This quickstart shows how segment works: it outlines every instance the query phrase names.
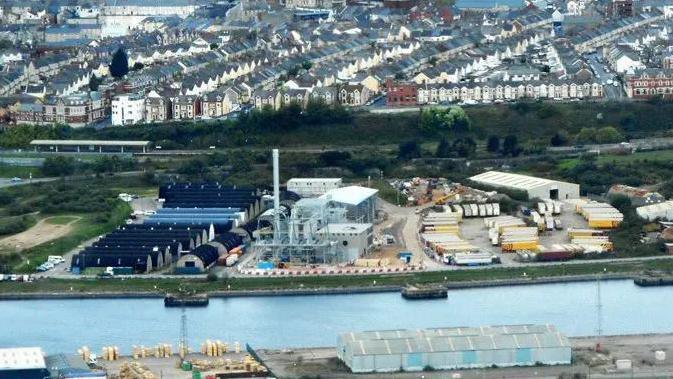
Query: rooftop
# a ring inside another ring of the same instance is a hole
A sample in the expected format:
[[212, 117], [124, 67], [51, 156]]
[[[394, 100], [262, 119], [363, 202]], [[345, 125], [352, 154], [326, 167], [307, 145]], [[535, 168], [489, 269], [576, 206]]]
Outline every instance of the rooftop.
[[42, 369], [46, 368], [44, 357], [41, 349], [37, 347], [32, 347], [30, 348], [10, 348], [0, 349], [0, 370]]
[[148, 146], [150, 143], [150, 141], [122, 141], [100, 140], [34, 140], [30, 142], [30, 145], [48, 145], [71, 146], [93, 145], [110, 146]]
[[496, 187], [506, 187], [527, 190], [555, 183], [561, 183], [559, 181], [541, 178], [518, 174], [494, 171], [487, 171], [489, 172], [482, 173], [469, 178], [472, 181]]
[[328, 233], [333, 234], [341, 233], [342, 234], [349, 233], [360, 234], [365, 232], [370, 229], [372, 225], [367, 223], [333, 223], [329, 224], [316, 232], [322, 234]]
[[358, 186], [349, 186], [331, 190], [321, 197], [329, 197], [332, 201], [352, 205], [358, 205], [377, 194], [378, 190], [370, 188]]
[[451, 328], [416, 330], [401, 330], [379, 331], [342, 334], [339, 338], [341, 343], [351, 346], [355, 355], [401, 354], [427, 352], [477, 350], [490, 350], [528, 348], [546, 348], [571, 347], [570, 343], [566, 337], [550, 325], [513, 325], [507, 326], [468, 328]]

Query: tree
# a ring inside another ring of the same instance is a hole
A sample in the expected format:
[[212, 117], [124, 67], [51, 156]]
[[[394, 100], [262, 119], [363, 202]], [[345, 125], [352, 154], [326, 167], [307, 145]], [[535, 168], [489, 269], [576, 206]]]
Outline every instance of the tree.
[[596, 131], [592, 128], [582, 128], [576, 137], [576, 143], [582, 144], [595, 142]]
[[514, 135], [507, 135], [503, 142], [502, 150], [504, 155], [518, 156], [521, 152], [521, 148], [518, 145], [518, 138]]
[[123, 77], [128, 73], [129, 69], [128, 63], [128, 59], [127, 55], [124, 50], [120, 46], [114, 54], [112, 58], [112, 61], [109, 67], [111, 76], [119, 79]]
[[498, 136], [492, 135], [488, 137], [487, 144], [487, 151], [493, 153], [497, 153], [500, 149], [500, 140]]
[[146, 66], [141, 62], [135, 62], [133, 66], [133, 70], [136, 71], [141, 70]]
[[451, 156], [451, 146], [446, 138], [442, 138], [439, 143], [436, 150], [435, 156], [439, 158], [447, 158]]
[[434, 132], [442, 130], [450, 130], [457, 133], [461, 133], [469, 131], [471, 124], [470, 119], [462, 108], [457, 106], [453, 106], [447, 109], [443, 109], [431, 108], [422, 110], [420, 118], [420, 127], [429, 132]]
[[89, 90], [92, 91], [98, 91], [98, 89], [102, 81], [102, 80], [95, 75], [93, 75], [90, 77], [89, 84]]
[[550, 142], [551, 146], [556, 146], [554, 147], [562, 146], [566, 145], [569, 139], [568, 136], [567, 132], [563, 130], [559, 130], [559, 131], [555, 133], [555, 135], [551, 138]]
[[218, 48], [219, 47], [217, 43], [211, 43], [209, 46], [211, 50], [214, 50]]
[[304, 61], [302, 64], [302, 68], [307, 71], [311, 69], [313, 65], [311, 61]]
[[55, 157], [47, 157], [44, 162], [42, 168], [42, 172], [47, 176], [65, 176], [73, 174], [75, 170], [75, 163], [72, 157], [57, 156]]
[[617, 129], [611, 126], [607, 126], [601, 128], [596, 131], [595, 137], [595, 141], [600, 144], [609, 143], [615, 143], [623, 141], [624, 137]]
[[459, 157], [469, 157], [473, 155], [476, 151], [476, 143], [473, 139], [469, 137], [459, 138], [453, 142], [453, 149], [455, 150]]
[[421, 149], [418, 141], [414, 140], [410, 140], [399, 144], [399, 148], [398, 157], [405, 160], [421, 157]]

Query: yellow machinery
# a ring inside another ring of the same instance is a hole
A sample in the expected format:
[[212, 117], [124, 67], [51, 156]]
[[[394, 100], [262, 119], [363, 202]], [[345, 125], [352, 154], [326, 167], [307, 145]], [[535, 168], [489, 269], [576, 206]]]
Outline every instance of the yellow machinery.
[[455, 196], [455, 194], [453, 193], [449, 193], [447, 194], [442, 196], [436, 199], [435, 202], [436, 205], [445, 205], [448, 200], [452, 200]]

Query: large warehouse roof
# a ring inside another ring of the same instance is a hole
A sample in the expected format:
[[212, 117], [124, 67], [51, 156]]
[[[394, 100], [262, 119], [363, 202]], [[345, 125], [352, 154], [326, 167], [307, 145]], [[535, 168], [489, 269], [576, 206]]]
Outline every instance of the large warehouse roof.
[[118, 140], [120, 141], [110, 140], [41, 140], [37, 139], [30, 142], [30, 145], [49, 145], [56, 146], [54, 145], [65, 146], [81, 146], [85, 145], [108, 146], [136, 146], [140, 147], [149, 145], [151, 141], [126, 141]]
[[567, 337], [557, 331], [552, 326], [508, 326], [504, 327], [431, 329], [425, 330], [400, 330], [376, 332], [350, 333], [341, 336], [342, 340], [352, 348], [355, 355], [382, 355], [416, 353], [447, 352], [479, 350], [495, 350], [506, 349], [570, 347], [571, 345]]
[[523, 190], [527, 190], [556, 183], [562, 183], [564, 182], [542, 178], [541, 178], [518, 174], [495, 171], [490, 171], [473, 176], [469, 179], [476, 182], [496, 187], [505, 187]]
[[10, 348], [0, 349], [0, 370], [15, 370], [38, 369], [42, 369], [46, 368], [44, 357], [41, 349], [36, 347], [32, 348]]
[[377, 194], [378, 190], [370, 188], [358, 186], [349, 186], [330, 190], [323, 196], [331, 198], [330, 200], [345, 204], [354, 205], [358, 205]]

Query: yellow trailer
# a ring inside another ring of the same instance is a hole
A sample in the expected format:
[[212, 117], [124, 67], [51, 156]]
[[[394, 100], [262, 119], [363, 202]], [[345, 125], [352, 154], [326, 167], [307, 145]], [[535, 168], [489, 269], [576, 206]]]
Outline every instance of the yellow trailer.
[[537, 250], [538, 246], [538, 240], [532, 240], [530, 241], [520, 241], [502, 242], [501, 245], [503, 251], [531, 250]]
[[609, 229], [616, 228], [621, 224], [622, 220], [616, 219], [590, 219], [588, 222], [589, 226], [593, 228]]

